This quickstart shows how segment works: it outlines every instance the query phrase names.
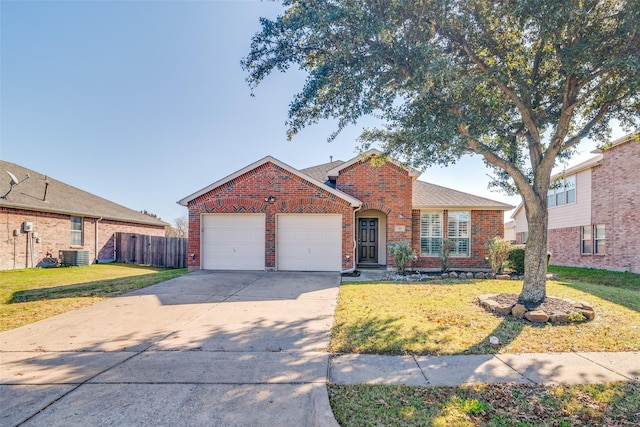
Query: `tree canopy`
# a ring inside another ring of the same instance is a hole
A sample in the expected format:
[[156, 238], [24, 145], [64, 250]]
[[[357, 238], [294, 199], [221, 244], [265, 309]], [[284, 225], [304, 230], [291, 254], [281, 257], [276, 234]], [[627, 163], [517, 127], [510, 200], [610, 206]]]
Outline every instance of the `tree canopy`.
[[[584, 137], [603, 141], [609, 138], [613, 119], [629, 129], [638, 125], [640, 115], [640, 0], [500, 0], [304, 0], [283, 2], [285, 13], [274, 19], [261, 19], [262, 30], [253, 37], [250, 53], [242, 61], [252, 88], [273, 72], [296, 66], [308, 73], [304, 86], [289, 104], [288, 137], [292, 138], [298, 131], [323, 119], [337, 118], [336, 132], [370, 114], [383, 120], [383, 126], [363, 131], [361, 144], [380, 143], [384, 151], [422, 169], [434, 164], [449, 165], [465, 154], [478, 154], [495, 172], [495, 185], [522, 195], [530, 226], [530, 236], [544, 225], [545, 233], [533, 239], [526, 251], [546, 259], [546, 198], [552, 168], [558, 159], [569, 158]], [[528, 266], [530, 275], [524, 281], [544, 290], [545, 266]]]

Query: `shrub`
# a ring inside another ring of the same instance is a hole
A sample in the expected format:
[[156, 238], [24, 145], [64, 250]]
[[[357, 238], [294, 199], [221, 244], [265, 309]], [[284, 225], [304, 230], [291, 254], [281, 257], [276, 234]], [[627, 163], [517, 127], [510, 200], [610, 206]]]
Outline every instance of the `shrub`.
[[[514, 270], [518, 274], [523, 274], [525, 269], [525, 245], [512, 245], [512, 248], [507, 259], [508, 264], [510, 268]], [[547, 266], [549, 265], [552, 255], [552, 253], [548, 251], [547, 254]]]
[[447, 272], [449, 269], [449, 257], [451, 250], [455, 247], [455, 243], [449, 239], [442, 239], [441, 256], [441, 264], [442, 272]]
[[405, 240], [406, 241], [392, 242], [388, 244], [389, 251], [392, 256], [397, 269], [399, 273], [404, 273], [406, 265], [408, 262], [417, 260], [417, 257], [414, 251], [409, 242]]
[[511, 250], [511, 242], [504, 240], [501, 237], [497, 236], [492, 238], [488, 239], [485, 245], [488, 251], [488, 256], [492, 271], [494, 274], [502, 272], [504, 262], [505, 262]]
[[513, 245], [507, 257], [507, 261], [510, 268], [514, 270], [518, 274], [523, 274], [525, 265], [525, 245]]

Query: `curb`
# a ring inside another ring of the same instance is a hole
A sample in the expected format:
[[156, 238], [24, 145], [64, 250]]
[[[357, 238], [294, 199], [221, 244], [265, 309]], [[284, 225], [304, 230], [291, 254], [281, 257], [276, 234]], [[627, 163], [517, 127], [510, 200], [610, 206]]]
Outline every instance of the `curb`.
[[328, 390], [326, 384], [324, 384], [313, 388], [311, 395], [311, 425], [314, 427], [340, 427], [340, 426], [335, 419], [329, 401]]

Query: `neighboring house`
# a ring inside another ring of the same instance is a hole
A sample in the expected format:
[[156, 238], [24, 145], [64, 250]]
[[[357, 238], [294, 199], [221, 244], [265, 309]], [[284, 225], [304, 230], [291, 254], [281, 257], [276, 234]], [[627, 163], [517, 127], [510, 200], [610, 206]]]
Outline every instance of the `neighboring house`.
[[388, 243], [406, 240], [410, 242], [420, 258], [410, 266], [415, 269], [440, 271], [441, 239], [450, 238], [457, 244], [450, 257], [451, 268], [463, 270], [488, 270], [485, 243], [491, 237], [503, 235], [504, 211], [512, 209], [510, 205], [416, 180], [420, 173], [395, 161], [373, 161], [382, 153], [372, 150], [347, 162], [335, 161], [309, 168], [298, 170], [268, 156], [186, 197], [177, 203], [189, 208], [189, 269], [233, 269], [319, 271], [345, 271], [366, 267], [394, 266], [387, 248]]
[[516, 241], [516, 221], [512, 219], [504, 224], [504, 240], [513, 243], [517, 242]]
[[[115, 232], [136, 233], [154, 236], [164, 236], [167, 223], [139, 212], [132, 210], [18, 165], [0, 160], [0, 234], [0, 270], [32, 267], [50, 263], [52, 258], [58, 258], [60, 251], [77, 251], [90, 262], [111, 261], [115, 258]], [[10, 183], [13, 179], [5, 172], [11, 172], [20, 183], [11, 188]]]
[[[594, 151], [597, 155], [552, 177], [552, 185], [547, 198], [549, 216], [548, 235], [548, 249], [552, 254], [551, 263], [555, 265], [587, 267], [640, 273], [640, 133], [636, 132], [615, 140], [602, 149]], [[519, 244], [527, 241], [527, 222], [524, 208], [521, 203], [511, 216], [516, 222], [516, 239]]]

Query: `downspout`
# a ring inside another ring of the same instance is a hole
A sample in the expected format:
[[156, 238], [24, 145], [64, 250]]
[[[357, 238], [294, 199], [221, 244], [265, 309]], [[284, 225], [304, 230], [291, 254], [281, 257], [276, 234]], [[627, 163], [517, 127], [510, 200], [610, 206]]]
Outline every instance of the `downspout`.
[[356, 227], [356, 213], [362, 209], [362, 204], [353, 210], [353, 220], [352, 224], [353, 238], [353, 243], [354, 243], [352, 251], [353, 263], [353, 267], [344, 270], [340, 273], [351, 273], [356, 270], [357, 254], [357, 250]]
[[98, 223], [104, 218], [102, 217], [99, 218], [95, 220], [95, 234], [94, 238], [95, 246], [94, 252], [95, 256], [94, 263], [98, 264], [98, 252], [99, 244]]

